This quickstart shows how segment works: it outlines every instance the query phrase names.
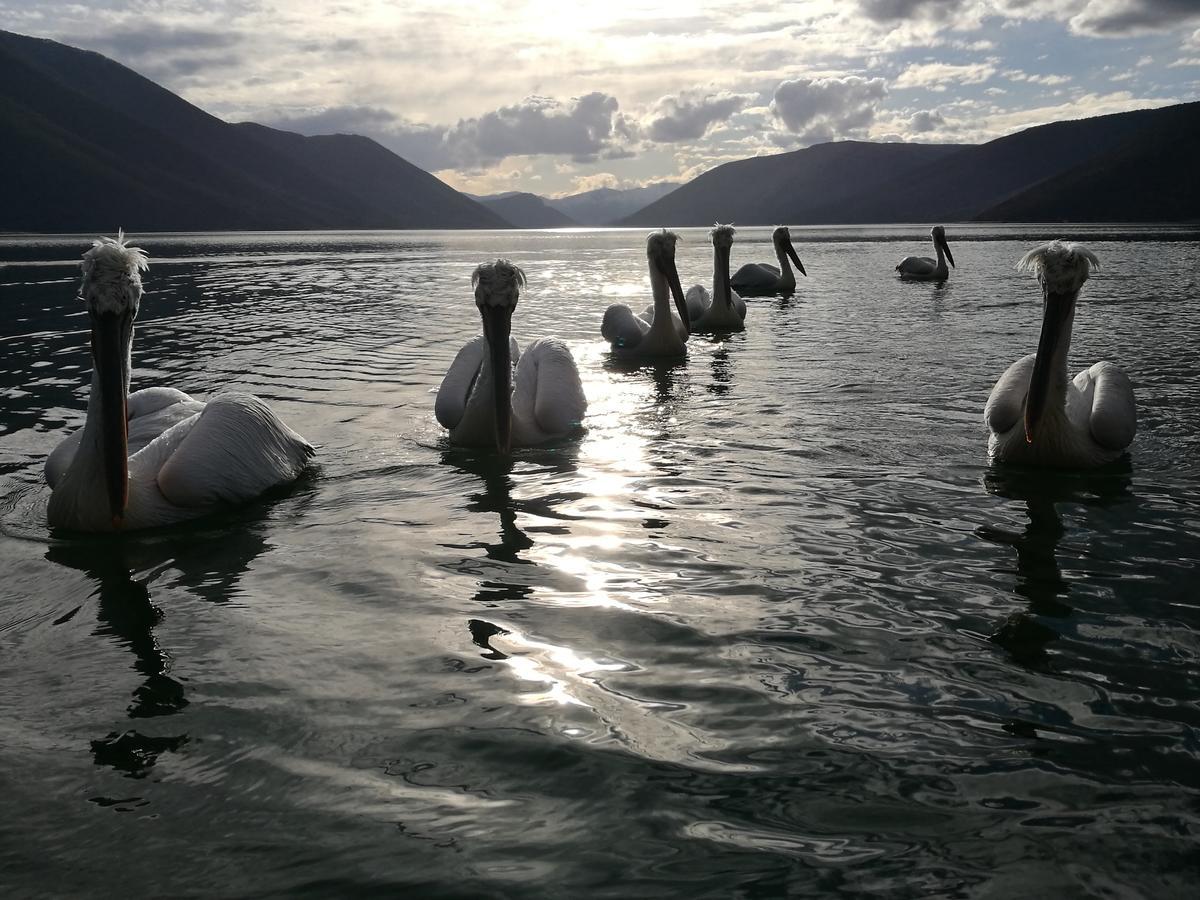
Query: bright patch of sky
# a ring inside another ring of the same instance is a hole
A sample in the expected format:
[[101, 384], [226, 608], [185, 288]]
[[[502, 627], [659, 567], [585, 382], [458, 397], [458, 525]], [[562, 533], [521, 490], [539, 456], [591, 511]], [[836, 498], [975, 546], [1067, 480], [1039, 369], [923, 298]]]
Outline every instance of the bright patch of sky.
[[1200, 99], [1200, 0], [695, 0], [689, 4], [612, 0], [458, 3], [430, 0], [268, 3], [264, 0], [113, 0], [100, 6], [60, 0], [0, 0], [1, 27], [102, 52], [226, 121], [254, 121], [308, 134], [347, 132], [366, 134], [460, 189], [480, 194], [519, 189], [555, 196], [603, 186], [625, 187], [693, 177], [720, 162], [843, 139], [978, 143], [1039, 123]]

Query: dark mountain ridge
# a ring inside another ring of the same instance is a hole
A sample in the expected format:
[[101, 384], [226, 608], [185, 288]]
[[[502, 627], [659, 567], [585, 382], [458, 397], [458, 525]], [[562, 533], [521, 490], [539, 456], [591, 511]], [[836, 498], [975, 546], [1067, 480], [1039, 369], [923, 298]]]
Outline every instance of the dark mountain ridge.
[[1200, 136], [1200, 102], [1041, 125], [979, 145], [875, 144], [849, 141], [818, 145], [798, 151], [725, 163], [622, 221], [629, 225], [705, 225], [717, 220], [754, 224], [863, 224], [897, 222], [1003, 221], [1200, 221], [1200, 180], [1195, 177], [1194, 149]]
[[205, 112], [123, 66], [96, 53], [0, 31], [0, 194], [0, 229], [38, 231], [112, 230], [119, 224], [131, 230], [184, 230], [507, 227], [500, 217], [367, 138], [350, 135], [306, 137], [255, 125], [231, 125]]

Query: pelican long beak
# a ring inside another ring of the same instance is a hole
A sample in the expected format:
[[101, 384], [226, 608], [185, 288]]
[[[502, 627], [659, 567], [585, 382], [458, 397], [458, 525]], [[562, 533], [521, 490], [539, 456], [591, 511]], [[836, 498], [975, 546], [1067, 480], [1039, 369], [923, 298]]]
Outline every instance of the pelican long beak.
[[512, 306], [489, 306], [481, 310], [485, 338], [489, 346], [493, 380], [495, 387], [495, 426], [496, 446], [499, 453], [508, 454], [511, 450], [512, 394], [513, 390], [510, 338]]
[[726, 308], [732, 307], [732, 288], [730, 278], [730, 267], [731, 247], [722, 247], [717, 254], [716, 262], [718, 279], [723, 286], [723, 301]]
[[793, 245], [789, 240], [785, 246], [785, 251], [802, 275], [807, 276], [806, 271]]
[[1024, 423], [1026, 442], [1032, 444], [1039, 424], [1044, 413], [1049, 391], [1052, 372], [1052, 362], [1055, 352], [1064, 332], [1064, 326], [1070, 317], [1075, 296], [1047, 292], [1045, 300], [1043, 322], [1034, 366], [1026, 399]]
[[91, 343], [94, 366], [98, 374], [101, 430], [101, 445], [105, 483], [113, 527], [119, 529], [122, 525], [128, 501], [128, 419], [127, 410], [128, 358], [126, 349], [132, 326], [132, 316], [128, 314], [96, 313], [92, 317]]
[[660, 267], [667, 280], [678, 312], [685, 327], [686, 333], [690, 334], [690, 323], [684, 294], [680, 281], [673, 256], [662, 261]]
[[944, 236], [940, 238], [940, 245], [951, 267], [956, 267], [953, 256], [947, 241]]

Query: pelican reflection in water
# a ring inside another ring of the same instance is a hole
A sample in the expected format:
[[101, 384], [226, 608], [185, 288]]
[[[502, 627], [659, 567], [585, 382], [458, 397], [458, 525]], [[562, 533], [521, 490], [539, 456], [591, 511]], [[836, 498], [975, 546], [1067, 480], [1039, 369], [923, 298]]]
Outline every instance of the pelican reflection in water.
[[1025, 253], [1018, 266], [1036, 272], [1043, 290], [1043, 321], [1037, 352], [1014, 362], [995, 384], [983, 414], [990, 430], [989, 453], [993, 460], [1039, 466], [1090, 468], [1120, 459], [1136, 433], [1136, 405], [1130, 379], [1119, 367], [1102, 360], [1069, 379], [1068, 358], [1077, 299], [1093, 265], [1099, 265], [1095, 255], [1080, 245], [1055, 241]]
[[53, 527], [93, 532], [161, 526], [205, 515], [222, 505], [247, 501], [278, 485], [295, 481], [314, 452], [310, 444], [282, 422], [260, 399], [244, 393], [225, 393], [204, 404], [173, 388], [155, 387], [129, 393], [133, 326], [143, 293], [141, 273], [149, 267], [146, 254], [139, 248], [128, 246], [122, 233], [115, 239], [99, 238], [83, 257], [81, 293], [90, 320], [93, 373], [85, 424], [55, 447], [45, 463], [45, 476], [52, 489], [47, 518]]

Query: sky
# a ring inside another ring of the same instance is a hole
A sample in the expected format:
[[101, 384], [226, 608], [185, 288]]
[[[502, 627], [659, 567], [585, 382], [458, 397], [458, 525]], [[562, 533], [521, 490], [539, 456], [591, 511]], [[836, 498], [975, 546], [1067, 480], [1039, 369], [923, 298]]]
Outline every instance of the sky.
[[515, 190], [555, 197], [600, 187], [630, 188], [659, 181], [685, 181], [723, 162], [843, 139], [975, 144], [1040, 123], [1200, 99], [1200, 0], [691, 0], [667, 4], [649, 0], [494, 2], [351, 0], [110, 0], [103, 5], [57, 0], [0, 0], [0, 28], [102, 52], [228, 122], [253, 121], [307, 134], [348, 132], [367, 135], [457, 188], [480, 195]]

